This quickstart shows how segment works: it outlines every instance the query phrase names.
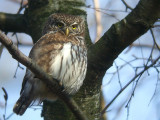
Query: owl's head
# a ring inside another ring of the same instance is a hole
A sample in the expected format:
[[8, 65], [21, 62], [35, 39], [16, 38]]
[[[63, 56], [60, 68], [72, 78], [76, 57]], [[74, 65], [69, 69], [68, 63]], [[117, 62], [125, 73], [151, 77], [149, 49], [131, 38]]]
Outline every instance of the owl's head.
[[46, 23], [42, 33], [43, 35], [47, 33], [52, 33], [59, 32], [67, 36], [76, 35], [80, 35], [84, 34], [85, 27], [84, 22], [84, 20], [79, 16], [68, 15], [66, 14], [54, 13], [56, 14], [52, 14], [48, 19]]

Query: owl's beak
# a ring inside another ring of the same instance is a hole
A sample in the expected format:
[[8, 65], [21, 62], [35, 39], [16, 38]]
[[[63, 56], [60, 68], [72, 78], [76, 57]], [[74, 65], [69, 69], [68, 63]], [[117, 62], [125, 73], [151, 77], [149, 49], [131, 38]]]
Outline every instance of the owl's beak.
[[70, 35], [69, 34], [69, 29], [67, 27], [65, 31], [66, 36]]

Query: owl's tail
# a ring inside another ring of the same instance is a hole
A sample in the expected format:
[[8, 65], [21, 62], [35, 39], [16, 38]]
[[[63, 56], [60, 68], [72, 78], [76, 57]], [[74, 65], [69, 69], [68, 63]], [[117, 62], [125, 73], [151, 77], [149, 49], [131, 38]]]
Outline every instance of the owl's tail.
[[22, 94], [14, 106], [13, 111], [18, 115], [23, 115], [27, 108], [28, 108], [32, 101], [32, 99], [23, 95], [23, 92]]

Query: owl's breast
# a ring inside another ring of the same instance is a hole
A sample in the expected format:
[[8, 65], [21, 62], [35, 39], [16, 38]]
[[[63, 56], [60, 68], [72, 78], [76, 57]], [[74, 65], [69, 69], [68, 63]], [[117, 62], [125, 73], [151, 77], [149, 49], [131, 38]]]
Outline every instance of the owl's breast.
[[54, 54], [50, 57], [52, 57], [52, 59], [50, 63], [50, 74], [54, 75], [53, 76], [53, 78], [58, 79], [63, 86], [66, 92], [70, 94], [74, 94], [75, 92], [79, 90], [79, 89], [82, 84], [86, 74], [87, 66], [87, 51], [85, 50], [81, 47], [77, 45], [74, 45], [70, 42], [66, 43], [64, 43], [63, 47], [56, 55]]

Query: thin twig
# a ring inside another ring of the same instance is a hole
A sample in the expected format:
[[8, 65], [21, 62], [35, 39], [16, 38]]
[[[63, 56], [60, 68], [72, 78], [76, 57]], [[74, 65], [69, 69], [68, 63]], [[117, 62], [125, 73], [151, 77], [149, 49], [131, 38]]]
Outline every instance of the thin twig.
[[124, 4], [126, 7], [126, 12], [127, 10], [128, 9], [133, 10], [133, 8], [128, 5], [125, 1], [126, 0], [121, 0]]
[[160, 25], [153, 25], [153, 28], [158, 27], [160, 27]]
[[134, 95], [136, 88], [138, 84], [138, 82], [140, 79], [143, 73], [139, 75], [138, 76], [138, 77], [136, 81], [136, 84], [134, 85], [132, 93], [125, 107], [129, 107], [130, 101], [131, 103], [132, 98]]
[[8, 98], [8, 94], [5, 88], [3, 86], [2, 89], [4, 93], [5, 105], [5, 111], [3, 116], [4, 120], [6, 120], [5, 116], [6, 116], [7, 103]]
[[[142, 57], [143, 58], [144, 58], [143, 49], [140, 43], [140, 42], [139, 38], [138, 40], [140, 47], [140, 49]], [[145, 61], [146, 60], [142, 59], [143, 61], [144, 66], [145, 65]]]
[[146, 67], [151, 60], [152, 63], [152, 56], [155, 44], [154, 44], [151, 50], [151, 52], [148, 59], [146, 63]]
[[[16, 76], [18, 69], [19, 68], [23, 70], [25, 69], [19, 65], [21, 64], [18, 62], [17, 67], [15, 71], [14, 78], [16, 78]], [[17, 42], [17, 48], [18, 48], [20, 43], [16, 32], [15, 34]]]
[[127, 119], [125, 120], [128, 120], [129, 116], [129, 112], [130, 108], [129, 110], [130, 106], [130, 103], [127, 108]]
[[116, 63], [117, 62], [114, 62], [117, 70], [118, 80], [121, 90], [122, 88], [122, 84], [120, 78], [119, 69]]
[[[141, 45], [134, 43], [131, 45], [130, 46], [136, 47], [140, 47], [143, 46], [141, 47], [152, 48], [153, 46], [153, 45], [141, 44]], [[159, 49], [156, 47], [154, 47], [154, 49]], [[158, 47], [159, 47], [159, 46], [158, 45]]]
[[147, 70], [151, 67], [156, 64], [156, 63], [160, 58], [160, 56], [156, 58], [150, 65], [145, 67], [141, 72], [138, 72], [140, 73], [135, 76], [123, 87], [114, 97], [106, 106], [102, 111], [101, 114], [102, 116], [109, 107], [115, 100], [127, 87], [140, 75], [141, 75]]
[[29, 3], [23, 4], [24, 2], [23, 1], [25, 0], [21, 0], [20, 5], [20, 7], [17, 13], [17, 14], [21, 14], [20, 13], [25, 7], [26, 9], [26, 7], [28, 4]]
[[155, 89], [153, 94], [150, 100], [149, 104], [150, 104], [154, 97], [157, 91], [158, 86], [160, 78], [159, 77], [159, 71], [156, 72], [158, 72], [157, 76], [157, 80]]
[[[119, 59], [125, 62], [125, 64], [124, 64], [119, 67], [118, 66], [118, 71], [119, 71], [125, 67], [127, 65], [129, 65], [134, 71], [135, 69], [134, 70], [135, 67], [131, 65], [131, 62], [133, 62], [138, 59], [138, 58], [132, 59], [134, 60], [127, 61], [123, 59], [118, 57]], [[102, 86], [104, 86], [108, 85], [117, 73], [117, 69], [116, 71], [109, 73], [110, 72], [106, 72], [106, 74], [113, 74], [109, 81], [105, 84]], [[141, 58], [139, 58], [139, 59], [140, 59]]]
[[23, 70], [25, 69], [20, 65], [19, 61], [18, 63], [13, 77], [16, 78], [17, 73], [18, 69], [19, 68]]
[[7, 118], [6, 116], [5, 120], [11, 119], [9, 118], [15, 114], [13, 113], [11, 113]]
[[[23, 9], [27, 7], [28, 3], [24, 4], [23, 5], [24, 1], [23, 3], [24, 0], [21, 0], [20, 5], [20, 7], [18, 11], [17, 10], [17, 14], [21, 14], [20, 13]], [[12, 32], [14, 33], [12, 35], [16, 34], [16, 32]]]
[[4, 47], [2, 43], [0, 46], [0, 57], [1, 59], [2, 52]]
[[160, 51], [160, 49], [157, 43], [152, 29], [150, 29], [151, 34], [153, 39], [153, 41], [159, 51]]

